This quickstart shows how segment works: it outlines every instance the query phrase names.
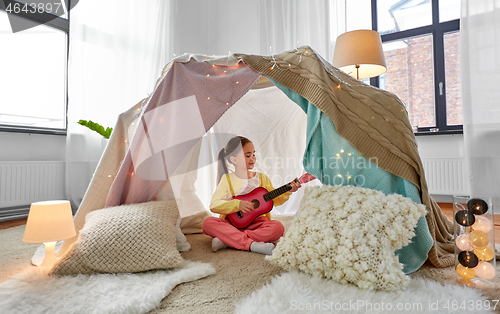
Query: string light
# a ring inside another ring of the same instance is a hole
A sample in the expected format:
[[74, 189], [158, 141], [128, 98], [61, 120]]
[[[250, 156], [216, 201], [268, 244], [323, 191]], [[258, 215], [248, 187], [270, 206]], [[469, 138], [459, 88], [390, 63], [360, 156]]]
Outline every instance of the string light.
[[298, 54], [299, 52], [299, 63], [298, 61], [297, 65], [300, 64], [301, 60], [302, 54], [301, 55], [298, 49], [299, 43], [299, 41], [297, 41], [296, 50]]
[[465, 233], [459, 234], [456, 238], [455, 243], [457, 248], [462, 251], [457, 255], [459, 264], [456, 269], [457, 274], [465, 280], [473, 279], [476, 276], [482, 279], [489, 280], [494, 279], [496, 271], [492, 264], [487, 263], [494, 258], [495, 253], [493, 249], [489, 244], [490, 240], [488, 236], [487, 232], [491, 230], [491, 222], [488, 218], [481, 216], [488, 211], [488, 205], [484, 200], [478, 199], [470, 199], [467, 203], [467, 208], [463, 205], [459, 203], [454, 203], [454, 213], [456, 209], [455, 222], [460, 225], [465, 227]]
[[276, 61], [273, 54], [272, 53], [272, 46], [270, 46], [270, 50], [271, 56], [273, 60], [274, 63], [273, 64], [271, 68], [269, 69], [272, 70], [274, 69], [276, 65]]

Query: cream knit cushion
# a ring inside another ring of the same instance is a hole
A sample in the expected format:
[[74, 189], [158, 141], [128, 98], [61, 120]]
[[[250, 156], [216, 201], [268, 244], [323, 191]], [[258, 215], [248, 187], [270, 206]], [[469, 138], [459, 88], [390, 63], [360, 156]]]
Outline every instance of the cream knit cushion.
[[359, 187], [342, 186], [307, 187], [299, 209], [284, 237], [281, 238], [271, 256], [265, 258], [271, 262], [287, 270], [297, 269], [316, 276], [330, 278], [341, 283], [352, 283], [363, 289], [393, 291], [403, 290], [409, 282], [409, 278], [402, 271], [402, 266], [395, 255], [395, 251], [405, 246], [414, 235], [413, 230], [419, 218], [426, 213], [425, 206], [413, 203], [410, 199], [396, 194], [387, 196], [381, 192]]
[[73, 274], [139, 272], [154, 269], [166, 269], [180, 266], [182, 259], [176, 247], [175, 227], [179, 213], [175, 201], [158, 201], [112, 207], [97, 210], [87, 214], [85, 224], [81, 230], [78, 239], [63, 258], [59, 260], [51, 271], [51, 275], [69, 275]]

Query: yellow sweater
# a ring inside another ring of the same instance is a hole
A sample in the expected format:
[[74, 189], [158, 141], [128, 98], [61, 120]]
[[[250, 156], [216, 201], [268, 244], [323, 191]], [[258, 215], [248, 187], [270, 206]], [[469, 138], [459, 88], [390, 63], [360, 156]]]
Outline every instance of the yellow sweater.
[[[233, 197], [231, 193], [227, 178], [229, 177], [234, 191], [237, 193], [241, 190], [242, 182], [234, 173], [229, 173], [231, 174], [222, 176], [221, 180], [215, 191], [210, 204], [210, 210], [215, 213], [219, 213], [221, 219], [225, 219], [228, 214], [240, 211], [239, 210], [240, 200], [227, 200]], [[271, 182], [265, 174], [257, 173], [260, 177], [260, 187], [263, 187], [269, 191], [275, 190]], [[273, 199], [275, 207], [281, 205], [286, 202], [291, 194], [291, 192], [287, 192]], [[271, 220], [270, 212], [263, 215], [267, 217]]]

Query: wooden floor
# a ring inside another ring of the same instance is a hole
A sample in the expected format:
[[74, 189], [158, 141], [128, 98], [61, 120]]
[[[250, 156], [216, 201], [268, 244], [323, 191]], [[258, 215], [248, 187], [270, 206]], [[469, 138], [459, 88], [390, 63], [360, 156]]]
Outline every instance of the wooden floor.
[[0, 222], [0, 230], [18, 226], [26, 224], [27, 220], [27, 218], [23, 218], [21, 219], [17, 219], [8, 221]]
[[[19, 219], [4, 222], [0, 222], [0, 230], [26, 224], [27, 218]], [[439, 203], [439, 207], [440, 206], [444, 214], [453, 222], [453, 204], [449, 203]], [[500, 215], [496, 214], [494, 222], [494, 229], [495, 243], [500, 245]]]

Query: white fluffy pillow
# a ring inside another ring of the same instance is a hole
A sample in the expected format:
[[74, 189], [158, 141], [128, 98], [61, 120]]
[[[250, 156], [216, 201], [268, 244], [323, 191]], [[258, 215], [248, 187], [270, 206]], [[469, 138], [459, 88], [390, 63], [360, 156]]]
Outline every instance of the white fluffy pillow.
[[426, 213], [425, 206], [416, 204], [409, 199], [397, 194], [387, 196], [381, 192], [364, 188], [348, 186], [326, 186], [319, 187], [307, 187], [300, 207], [284, 237], [278, 243], [271, 256], [265, 258], [287, 270], [297, 269], [315, 275], [330, 278], [341, 283], [352, 283], [363, 289], [393, 291], [403, 290], [409, 282], [409, 278], [402, 271], [403, 266], [395, 255], [395, 251], [405, 246], [414, 235], [413, 230], [419, 218]]
[[112, 207], [97, 210], [87, 214], [85, 225], [80, 231], [79, 237], [66, 255], [59, 260], [51, 271], [51, 275], [68, 275], [82, 273], [106, 273], [139, 272], [154, 269], [166, 269], [180, 266], [182, 259], [176, 247], [176, 237], [175, 226], [178, 220], [179, 213], [175, 201], [158, 201]]

